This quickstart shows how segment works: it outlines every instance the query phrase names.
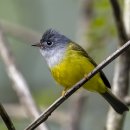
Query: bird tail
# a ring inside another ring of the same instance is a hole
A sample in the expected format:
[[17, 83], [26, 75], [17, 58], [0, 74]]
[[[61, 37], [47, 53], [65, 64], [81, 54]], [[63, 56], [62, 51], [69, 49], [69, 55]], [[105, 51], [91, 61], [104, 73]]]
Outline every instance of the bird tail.
[[127, 106], [122, 102], [118, 99], [108, 90], [108, 91], [104, 93], [100, 93], [111, 105], [116, 112], [120, 114], [122, 114], [124, 112], [129, 110]]

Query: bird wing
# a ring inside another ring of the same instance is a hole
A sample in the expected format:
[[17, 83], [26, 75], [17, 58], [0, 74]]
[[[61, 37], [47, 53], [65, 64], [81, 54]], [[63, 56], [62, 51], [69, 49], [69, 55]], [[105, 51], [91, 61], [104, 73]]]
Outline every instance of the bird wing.
[[[74, 44], [70, 44], [70, 47], [72, 50], [79, 51], [81, 55], [87, 57], [92, 64], [96, 67], [97, 65], [95, 61], [88, 55], [86, 51], [77, 44], [73, 42], [72, 43]], [[105, 75], [103, 71], [101, 69], [100, 74], [101, 78], [106, 86], [109, 88], [111, 88], [111, 86]]]

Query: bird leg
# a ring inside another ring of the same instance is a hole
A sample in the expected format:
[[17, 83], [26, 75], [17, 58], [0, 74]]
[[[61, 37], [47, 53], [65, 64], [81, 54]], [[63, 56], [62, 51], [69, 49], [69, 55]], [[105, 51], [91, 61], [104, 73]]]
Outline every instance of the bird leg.
[[65, 95], [67, 91], [67, 88], [65, 88], [62, 92], [62, 96], [66, 96]]

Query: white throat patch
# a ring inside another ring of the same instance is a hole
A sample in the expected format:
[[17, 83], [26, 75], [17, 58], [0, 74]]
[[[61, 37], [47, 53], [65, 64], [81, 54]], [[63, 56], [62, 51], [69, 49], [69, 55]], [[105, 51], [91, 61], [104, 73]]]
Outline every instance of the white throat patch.
[[42, 50], [40, 49], [41, 54], [43, 55], [47, 63], [50, 68], [54, 67], [56, 65], [63, 59], [65, 51], [65, 48], [59, 48], [61, 49], [51, 50], [50, 51]]

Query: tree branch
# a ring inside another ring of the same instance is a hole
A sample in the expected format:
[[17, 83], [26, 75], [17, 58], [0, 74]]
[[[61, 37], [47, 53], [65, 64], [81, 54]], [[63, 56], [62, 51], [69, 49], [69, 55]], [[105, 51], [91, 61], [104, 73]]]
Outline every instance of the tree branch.
[[122, 18], [122, 14], [119, 4], [117, 0], [110, 0], [111, 5], [112, 7], [115, 20], [116, 23], [118, 36], [121, 42], [120, 41], [120, 45], [123, 45], [127, 40], [128, 42], [128, 37], [126, 32]]
[[26, 128], [23, 130], [32, 130], [34, 129], [43, 122], [47, 120], [48, 118], [57, 107], [58, 107], [66, 100], [75, 92], [84, 84], [89, 80], [96, 74], [100, 71], [111, 62], [121, 54], [127, 50], [130, 46], [130, 41], [129, 41], [126, 43], [120, 48], [111, 55], [97, 66], [96, 68], [85, 77], [77, 83], [69, 90], [67, 92], [64, 96], [65, 97], [61, 97], [58, 99], [46, 110], [34, 121]]
[[[11, 53], [9, 49], [9, 43], [8, 46], [7, 46], [2, 32], [0, 30], [0, 54], [5, 64], [6, 70], [9, 77], [13, 84], [13, 88], [16, 92], [19, 98], [21, 103], [25, 108], [25, 111], [26, 109], [28, 115], [33, 119], [37, 118], [39, 115], [38, 111], [35, 104], [30, 92], [28, 88], [29, 88], [26, 81], [25, 80], [23, 76], [16, 66], [13, 55]], [[43, 125], [39, 126], [39, 130], [47, 130], [46, 126], [45, 125], [44, 123]]]
[[4, 108], [0, 102], [0, 114], [4, 122], [8, 129], [9, 130], [15, 130], [15, 128], [10, 118]]

